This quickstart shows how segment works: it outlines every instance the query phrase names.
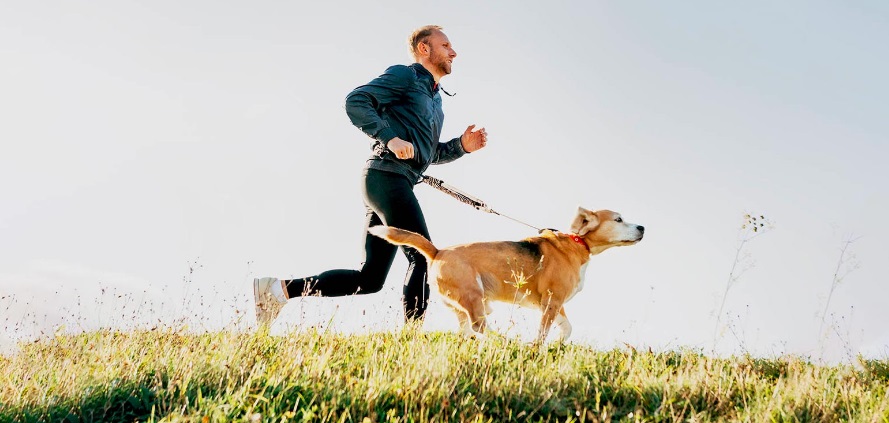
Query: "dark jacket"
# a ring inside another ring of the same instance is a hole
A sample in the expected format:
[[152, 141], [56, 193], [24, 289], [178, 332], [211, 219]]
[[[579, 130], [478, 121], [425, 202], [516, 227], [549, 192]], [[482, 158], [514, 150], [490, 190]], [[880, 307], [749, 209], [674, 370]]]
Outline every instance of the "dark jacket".
[[[345, 108], [352, 123], [373, 139], [374, 155], [368, 160], [367, 167], [402, 174], [415, 181], [430, 165], [450, 162], [466, 154], [459, 137], [444, 143], [439, 142], [444, 117], [440, 93], [431, 73], [417, 62], [409, 66], [397, 65], [388, 68], [385, 73], [366, 84], [355, 89], [346, 97]], [[386, 143], [396, 136], [414, 145], [414, 158], [399, 161], [386, 147]], [[400, 162], [409, 166], [412, 172], [393, 162]]]

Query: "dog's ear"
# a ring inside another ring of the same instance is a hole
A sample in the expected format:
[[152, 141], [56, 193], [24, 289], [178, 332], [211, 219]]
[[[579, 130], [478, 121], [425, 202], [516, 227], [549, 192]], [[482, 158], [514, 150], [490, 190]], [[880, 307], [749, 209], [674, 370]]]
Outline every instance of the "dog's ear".
[[595, 213], [582, 207], [579, 206], [577, 214], [571, 226], [571, 231], [581, 236], [595, 229], [599, 224], [599, 219]]

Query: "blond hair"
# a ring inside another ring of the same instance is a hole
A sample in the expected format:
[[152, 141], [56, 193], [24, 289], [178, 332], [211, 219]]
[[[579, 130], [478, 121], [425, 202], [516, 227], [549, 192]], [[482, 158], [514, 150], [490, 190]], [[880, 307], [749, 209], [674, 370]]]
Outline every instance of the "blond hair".
[[429, 36], [434, 32], [443, 30], [442, 26], [434, 25], [425, 25], [413, 31], [408, 40], [410, 52], [415, 59], [418, 57], [418, 45], [421, 43], [425, 43]]

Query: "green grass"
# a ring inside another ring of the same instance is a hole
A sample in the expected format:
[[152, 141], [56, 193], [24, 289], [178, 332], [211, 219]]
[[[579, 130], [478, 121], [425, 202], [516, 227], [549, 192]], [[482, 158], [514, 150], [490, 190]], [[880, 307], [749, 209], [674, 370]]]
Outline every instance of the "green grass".
[[407, 421], [840, 421], [889, 422], [889, 362], [861, 360], [857, 365], [817, 366], [796, 358], [761, 359], [748, 357], [715, 359], [691, 351], [654, 353], [629, 350], [598, 351], [585, 346], [551, 344], [540, 347], [493, 335], [483, 341], [463, 338], [451, 333], [426, 333], [415, 330], [348, 336], [309, 331], [274, 337], [263, 331], [255, 333], [222, 332], [199, 334], [160, 330], [121, 333], [108, 331], [56, 336], [52, 339], [23, 345], [17, 355], [0, 359], [0, 421], [269, 421], [356, 421], [360, 422]]

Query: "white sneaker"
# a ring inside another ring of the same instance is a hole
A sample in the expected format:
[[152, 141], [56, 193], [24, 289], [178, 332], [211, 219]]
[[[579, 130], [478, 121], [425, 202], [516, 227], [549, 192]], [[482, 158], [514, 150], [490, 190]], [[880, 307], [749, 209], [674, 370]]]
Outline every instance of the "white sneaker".
[[281, 299], [273, 293], [273, 288], [274, 284], [280, 285], [280, 280], [272, 277], [266, 277], [262, 278], [255, 278], [253, 282], [255, 305], [256, 319], [258, 325], [271, 324], [277, 318], [281, 310], [286, 303], [286, 299]]

